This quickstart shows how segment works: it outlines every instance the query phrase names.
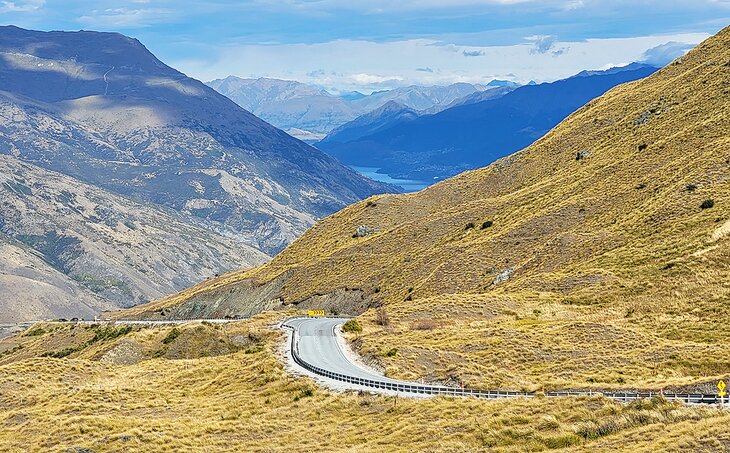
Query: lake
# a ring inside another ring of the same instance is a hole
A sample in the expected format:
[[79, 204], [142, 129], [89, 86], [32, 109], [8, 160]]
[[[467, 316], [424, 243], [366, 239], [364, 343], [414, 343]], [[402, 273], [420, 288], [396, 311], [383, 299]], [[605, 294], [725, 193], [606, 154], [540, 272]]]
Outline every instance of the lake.
[[376, 167], [367, 167], [351, 166], [352, 169], [365, 176], [377, 181], [399, 186], [407, 192], [414, 192], [419, 191], [429, 186], [430, 184], [424, 181], [392, 178], [389, 175], [376, 172], [380, 169]]

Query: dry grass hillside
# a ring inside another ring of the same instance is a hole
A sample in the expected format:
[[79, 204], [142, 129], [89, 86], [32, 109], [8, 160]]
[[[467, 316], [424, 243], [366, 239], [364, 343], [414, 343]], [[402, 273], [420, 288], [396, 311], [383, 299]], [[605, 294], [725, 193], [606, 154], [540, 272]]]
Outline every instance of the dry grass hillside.
[[376, 452], [437, 451], [512, 452], [570, 448], [580, 451], [720, 451], [730, 445], [730, 437], [723, 428], [730, 420], [726, 412], [713, 408], [684, 407], [660, 400], [635, 402], [627, 406], [596, 397], [585, 398], [484, 401], [438, 397], [426, 401], [354, 393], [334, 393], [323, 390], [308, 378], [296, 377], [285, 370], [279, 357], [283, 334], [269, 328], [281, 314], [267, 314], [224, 326], [200, 324], [176, 327], [72, 326], [49, 323], [37, 325], [21, 336], [0, 340], [0, 452], [197, 452], [372, 451]]
[[[354, 344], [391, 376], [447, 382], [463, 381], [475, 386], [536, 389], [542, 387], [657, 388], [668, 386], [711, 389], [710, 382], [730, 371], [730, 361], [725, 352], [730, 333], [726, 326], [726, 306], [730, 293], [730, 27], [649, 78], [617, 87], [579, 110], [535, 144], [488, 167], [463, 174], [415, 194], [372, 197], [323, 220], [268, 264], [250, 271], [229, 274], [126, 314], [132, 316], [151, 316], [162, 309], [240, 297], [235, 289], [284, 281], [276, 295], [281, 304], [296, 304], [346, 289], [359, 291], [372, 308], [363, 315], [365, 329]], [[378, 323], [375, 307], [382, 306], [389, 321]], [[360, 238], [356, 233], [361, 225], [375, 231]]]

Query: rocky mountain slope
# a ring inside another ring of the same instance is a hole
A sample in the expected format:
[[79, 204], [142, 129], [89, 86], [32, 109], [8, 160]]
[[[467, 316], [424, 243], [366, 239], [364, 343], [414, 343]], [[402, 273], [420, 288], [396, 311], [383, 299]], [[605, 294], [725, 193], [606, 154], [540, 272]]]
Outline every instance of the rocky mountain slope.
[[[1, 311], [13, 319], [88, 314], [100, 307], [126, 306], [159, 297], [226, 270], [259, 264], [294, 240], [316, 220], [366, 196], [394, 190], [389, 186], [366, 179], [332, 158], [260, 120], [214, 90], [162, 63], [138, 41], [116, 33], [78, 32], [39, 32], [0, 26], [0, 151], [4, 196], [0, 210], [0, 232], [4, 233], [2, 242], [21, 264], [7, 264], [5, 289], [0, 297]], [[24, 276], [26, 267], [35, 265], [40, 271]]]
[[[0, 323], [13, 323], [31, 320], [65, 318], [69, 319], [74, 317], [91, 319], [100, 312], [117, 308], [114, 304], [99, 297], [82, 287], [80, 283], [75, 281], [48, 263], [43, 255], [22, 243], [4, 234], [0, 234], [0, 253], [3, 258], [0, 262], [0, 291], [3, 295], [2, 300], [2, 314], [0, 314]], [[5, 335], [0, 327], [0, 337]]]
[[612, 70], [590, 74], [582, 74], [556, 82], [525, 86], [515, 89], [508, 87], [487, 90], [457, 101], [455, 106], [432, 115], [425, 115], [413, 121], [393, 122], [375, 133], [342, 143], [324, 140], [317, 146], [346, 163], [357, 166], [376, 167], [395, 178], [430, 180], [434, 178], [442, 179], [463, 171], [487, 165], [532, 143], [581, 106], [616, 85], [644, 77], [654, 72], [657, 68], [628, 66], [623, 70]]
[[467, 384], [489, 388], [670, 388], [711, 389], [730, 367], [724, 347], [730, 338], [723, 309], [730, 295], [730, 140], [730, 27], [681, 58], [647, 78], [616, 87], [581, 108], [534, 144], [485, 168], [465, 173], [415, 194], [379, 196], [357, 203], [321, 221], [267, 265], [206, 282], [179, 294], [126, 312], [123, 316], [154, 317], [203, 309], [222, 315], [248, 309], [256, 302], [261, 307], [325, 308], [333, 312], [363, 313], [363, 330], [356, 344], [361, 353], [395, 377]]
[[140, 203], [5, 155], [0, 155], [0, 248], [3, 259], [0, 265], [1, 307], [0, 322], [20, 321], [61, 317], [78, 317], [91, 318], [102, 310], [141, 303], [175, 292], [201, 280], [240, 266], [251, 267], [265, 262], [269, 257], [254, 248], [210, 231], [209, 225], [193, 217], [146, 203]]
[[149, 201], [213, 222], [215, 228], [270, 253], [275, 253], [299, 235], [317, 219], [371, 194], [389, 191], [393, 188], [364, 178], [323, 153], [270, 126], [205, 85], [163, 64], [136, 40], [114, 33], [78, 32], [38, 32], [2, 26], [0, 34], [0, 115], [7, 120], [0, 123], [0, 151], [126, 196]]

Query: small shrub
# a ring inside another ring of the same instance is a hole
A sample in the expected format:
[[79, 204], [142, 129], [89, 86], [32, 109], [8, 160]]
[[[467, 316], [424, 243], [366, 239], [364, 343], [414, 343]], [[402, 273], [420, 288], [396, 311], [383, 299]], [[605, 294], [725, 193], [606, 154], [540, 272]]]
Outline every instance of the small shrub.
[[685, 187], [685, 189], [689, 192], [693, 192], [699, 187], [695, 184], [687, 184]]
[[244, 352], [246, 354], [255, 354], [263, 351], [264, 349], [263, 345], [256, 345], [258, 346], [254, 346], [246, 348]]
[[491, 227], [492, 225], [493, 227], [493, 221], [489, 220], [483, 222], [481, 226], [482, 231], [483, 230]]
[[648, 145], [644, 143], [638, 145], [638, 151], [643, 151], [647, 149], [648, 147]]
[[166, 336], [162, 341], [165, 344], [169, 344], [173, 342], [178, 338], [181, 333], [181, 331], [176, 327], [174, 327], [174, 328], [170, 330]]
[[350, 333], [360, 333], [362, 332], [362, 328], [358, 321], [354, 319], [351, 319], [344, 323], [343, 327], [342, 328], [343, 332]]
[[700, 206], [701, 209], [706, 209], [713, 208], [714, 206], [714, 200], [712, 199], [705, 199]]
[[68, 356], [83, 349], [83, 345], [82, 347], [70, 348], [66, 348], [62, 350], [58, 351], [51, 351], [41, 354], [41, 358], [42, 357], [63, 358]]
[[115, 327], [113, 326], [104, 326], [96, 329], [94, 337], [88, 341], [88, 345], [101, 341], [112, 340], [125, 335], [129, 333], [133, 330], [132, 326]]
[[385, 353], [386, 358], [387, 357], [393, 357], [397, 354], [398, 350], [397, 348], [393, 348], [389, 350]]
[[376, 207], [377, 205], [377, 203], [371, 200], [370, 200], [366, 202], [366, 207]]
[[436, 321], [430, 318], [425, 318], [416, 321], [413, 323], [412, 328], [414, 330], [433, 330], [439, 326]]
[[472, 222], [466, 223], [465, 230], [467, 230], [475, 228], [475, 224]]

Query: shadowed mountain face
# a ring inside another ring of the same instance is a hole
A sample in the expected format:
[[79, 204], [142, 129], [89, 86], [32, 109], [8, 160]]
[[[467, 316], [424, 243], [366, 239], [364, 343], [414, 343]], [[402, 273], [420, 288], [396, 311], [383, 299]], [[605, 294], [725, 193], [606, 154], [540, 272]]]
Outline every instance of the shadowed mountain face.
[[89, 32], [35, 32], [12, 27], [0, 28], [0, 111], [13, 120], [0, 124], [0, 151], [128, 196], [158, 203], [212, 222], [216, 228], [273, 254], [308, 228], [315, 220], [371, 194], [394, 189], [362, 177], [326, 155], [262, 121], [207, 86], [161, 63], [136, 40], [117, 34]]
[[632, 65], [623, 69], [582, 74], [558, 82], [524, 86], [516, 89], [505, 87], [477, 93], [456, 102], [454, 106], [433, 115], [425, 115], [414, 120], [394, 121], [370, 135], [362, 135], [350, 140], [339, 139], [335, 134], [316, 145], [349, 165], [381, 168], [384, 172], [394, 177], [426, 180], [451, 176], [462, 171], [486, 165], [526, 146], [541, 137], [566, 117], [587, 102], [619, 84], [645, 77], [657, 70], [652, 67]]
[[408, 122], [418, 117], [418, 112], [402, 104], [390, 100], [388, 103], [373, 111], [359, 117], [333, 130], [322, 142], [346, 143], [373, 134], [390, 127], [395, 124]]

